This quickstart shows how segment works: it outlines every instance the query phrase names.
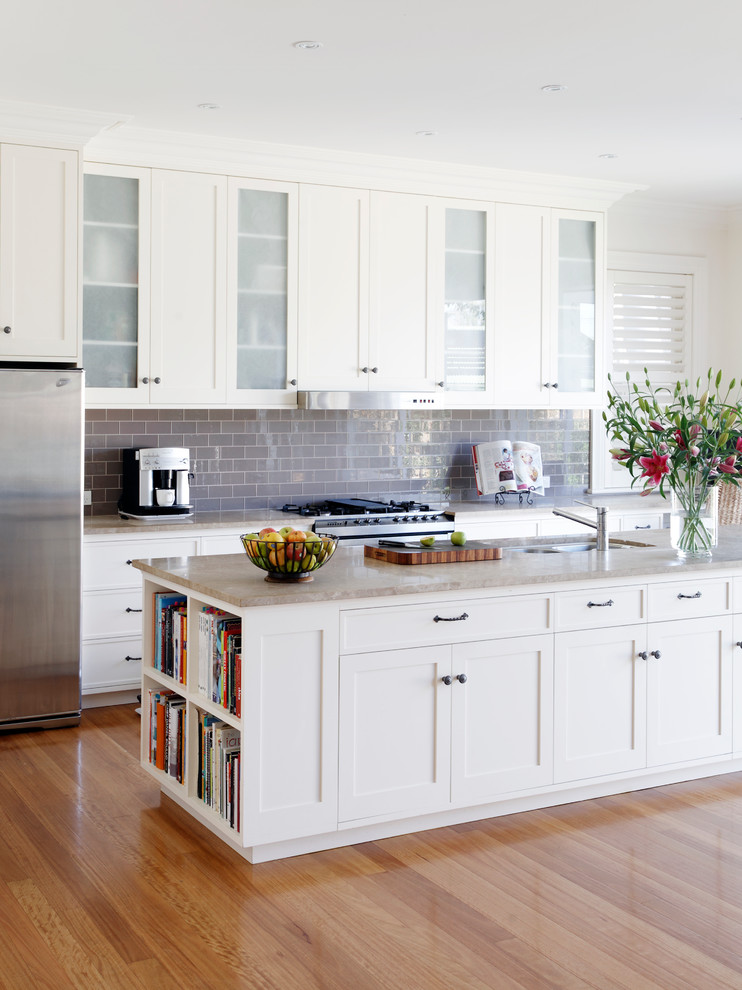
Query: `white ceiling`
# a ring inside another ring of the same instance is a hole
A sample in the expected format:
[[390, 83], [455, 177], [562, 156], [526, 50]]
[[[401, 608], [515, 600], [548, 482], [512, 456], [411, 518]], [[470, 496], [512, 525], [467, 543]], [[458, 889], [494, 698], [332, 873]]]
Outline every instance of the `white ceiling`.
[[[5, 11], [0, 88], [2, 99], [130, 116], [130, 126], [346, 151], [647, 184], [652, 198], [720, 207], [742, 206], [742, 2], [736, 0], [439, 0], [273, 0], [24, 0]], [[297, 50], [294, 41], [321, 40], [323, 47], [315, 51]], [[544, 93], [542, 85], [565, 84], [563, 92]], [[211, 111], [196, 108], [206, 101], [222, 107]]]

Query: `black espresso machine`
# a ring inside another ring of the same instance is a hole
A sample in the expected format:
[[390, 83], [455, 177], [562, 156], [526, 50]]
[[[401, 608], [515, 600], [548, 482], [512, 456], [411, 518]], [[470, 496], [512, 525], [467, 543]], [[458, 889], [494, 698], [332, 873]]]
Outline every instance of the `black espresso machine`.
[[123, 492], [118, 504], [120, 517], [144, 521], [175, 519], [192, 514], [193, 508], [190, 502], [190, 454], [187, 448], [166, 447], [162, 448], [128, 448], [123, 450]]

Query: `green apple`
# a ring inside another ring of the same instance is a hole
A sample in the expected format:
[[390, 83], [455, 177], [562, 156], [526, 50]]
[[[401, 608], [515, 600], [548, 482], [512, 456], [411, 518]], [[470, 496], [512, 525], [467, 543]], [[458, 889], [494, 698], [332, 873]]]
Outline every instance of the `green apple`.
[[294, 526], [284, 526], [278, 531], [285, 539], [288, 533], [294, 530]]
[[434, 546], [435, 542], [435, 536], [428, 536], [420, 539], [420, 545], [424, 547], [430, 547]]
[[466, 536], [464, 532], [460, 531], [454, 531], [450, 537], [451, 544], [455, 546], [464, 546], [466, 542]]

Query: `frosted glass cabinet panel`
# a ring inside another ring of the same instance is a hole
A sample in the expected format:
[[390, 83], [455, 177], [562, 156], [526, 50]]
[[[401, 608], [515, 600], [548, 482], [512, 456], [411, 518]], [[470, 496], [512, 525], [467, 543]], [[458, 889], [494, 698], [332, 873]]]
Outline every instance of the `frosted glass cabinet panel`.
[[228, 348], [229, 358], [230, 394], [233, 399], [253, 402], [260, 397], [266, 404], [281, 404], [282, 396], [295, 404], [296, 370], [296, 333], [295, 294], [296, 272], [296, 185], [231, 179], [229, 191], [230, 203], [230, 315], [228, 320], [232, 339]]
[[443, 376], [446, 392], [484, 393], [489, 386], [488, 365], [487, 299], [488, 295], [490, 252], [488, 248], [491, 213], [489, 209], [465, 209], [449, 207], [445, 209], [445, 259], [444, 282]]
[[149, 344], [148, 299], [150, 171], [145, 169], [109, 168], [105, 166], [87, 166], [84, 179], [83, 236], [83, 362], [89, 401], [98, 397], [112, 401], [127, 399], [134, 403], [146, 400], [149, 390], [138, 381], [147, 365]]
[[596, 370], [596, 223], [592, 220], [560, 218], [558, 222], [557, 339], [557, 374], [560, 391], [577, 393], [595, 391]]

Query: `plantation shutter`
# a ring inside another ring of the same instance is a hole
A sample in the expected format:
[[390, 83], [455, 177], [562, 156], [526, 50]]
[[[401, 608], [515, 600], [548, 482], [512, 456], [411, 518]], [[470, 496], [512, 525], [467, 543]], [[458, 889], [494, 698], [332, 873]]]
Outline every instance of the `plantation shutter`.
[[612, 313], [612, 339], [609, 351], [612, 377], [615, 383], [624, 382], [627, 370], [632, 380], [640, 383], [644, 381], [646, 367], [651, 384], [672, 386], [689, 375], [688, 360], [688, 348], [691, 305], [692, 276], [618, 271], [609, 271], [610, 306]]
[[[645, 379], [645, 367], [653, 387], [666, 386], [672, 389], [677, 381], [690, 377], [690, 352], [693, 276], [689, 274], [675, 274], [633, 271], [609, 270], [607, 282], [607, 310], [609, 317], [607, 352], [607, 364], [615, 386], [622, 394], [626, 394], [626, 371], [632, 380], [641, 386]], [[612, 443], [606, 436], [599, 413], [592, 417], [591, 491], [623, 491], [631, 489], [631, 474], [611, 457], [608, 450]]]

